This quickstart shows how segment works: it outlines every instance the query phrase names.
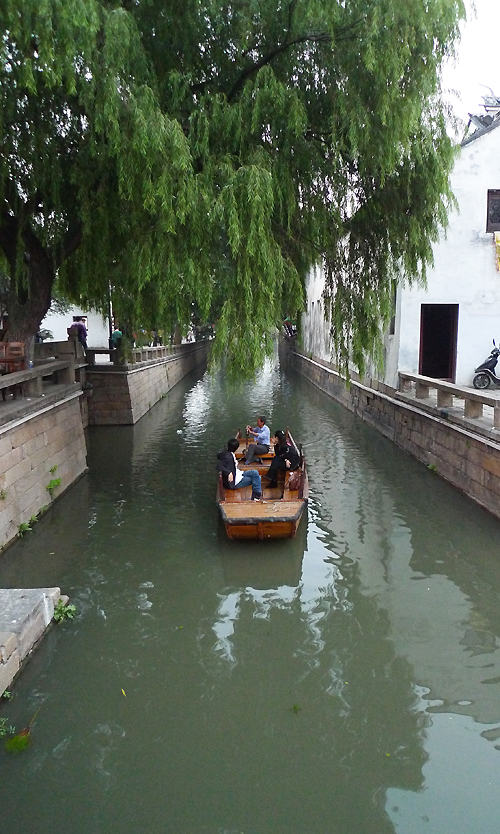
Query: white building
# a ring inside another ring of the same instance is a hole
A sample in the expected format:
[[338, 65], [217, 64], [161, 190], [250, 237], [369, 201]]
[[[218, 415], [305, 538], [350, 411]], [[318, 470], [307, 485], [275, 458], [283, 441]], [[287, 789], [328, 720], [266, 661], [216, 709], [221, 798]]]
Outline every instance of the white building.
[[109, 333], [109, 329], [108, 320], [99, 313], [95, 311], [88, 312], [84, 309], [73, 307], [66, 315], [49, 311], [41, 323], [41, 328], [49, 331], [52, 335], [51, 341], [64, 341], [68, 339], [67, 329], [72, 323], [75, 316], [87, 316], [87, 328], [88, 332], [87, 343], [89, 348], [99, 348], [108, 347]]
[[[470, 117], [478, 130], [463, 142], [451, 176], [451, 183], [459, 208], [451, 212], [448, 227], [434, 247], [434, 267], [428, 270], [427, 289], [401, 286], [397, 293], [394, 332], [385, 336], [385, 367], [383, 382], [397, 388], [397, 370], [451, 381], [464, 386], [471, 386], [474, 368], [486, 358], [492, 346], [492, 339], [500, 343], [500, 278], [494, 231], [500, 231], [500, 113], [498, 106], [494, 116]], [[308, 307], [302, 321], [303, 349], [325, 360], [331, 360], [328, 327], [323, 318], [323, 277], [320, 269], [309, 275], [307, 290]]]

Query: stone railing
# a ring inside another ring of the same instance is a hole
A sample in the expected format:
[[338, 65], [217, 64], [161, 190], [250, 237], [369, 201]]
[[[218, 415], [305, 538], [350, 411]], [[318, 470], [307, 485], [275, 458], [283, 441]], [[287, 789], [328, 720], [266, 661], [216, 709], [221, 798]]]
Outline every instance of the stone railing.
[[197, 343], [191, 343], [188, 345], [183, 345], [161, 346], [151, 347], [133, 348], [131, 352], [130, 364], [138, 364], [136, 363], [151, 361], [163, 358], [167, 358], [178, 355], [189, 351], [185, 349], [195, 345]]
[[187, 354], [201, 346], [202, 342], [194, 342], [180, 345], [158, 346], [152, 347], [148, 346], [136, 348], [132, 348], [129, 353], [128, 358], [124, 361], [119, 349], [102, 347], [94, 348], [88, 348], [86, 352], [86, 358], [89, 366], [95, 366], [96, 363], [95, 358], [99, 355], [109, 356], [109, 361], [116, 365], [135, 365], [140, 363], [157, 361], [163, 359], [173, 358], [183, 354]]
[[436, 391], [437, 397], [437, 408], [442, 409], [458, 407], [460, 403], [454, 402], [458, 400], [462, 403], [463, 415], [466, 419], [478, 419], [483, 417], [483, 409], [485, 405], [493, 408], [493, 429], [500, 429], [500, 396], [496, 396], [492, 393], [480, 392], [474, 389], [464, 388], [448, 382], [416, 374], [411, 374], [399, 371], [399, 391], [403, 394], [413, 393], [416, 400], [429, 400], [432, 391]]
[[73, 358], [63, 360], [44, 360], [37, 362], [33, 368], [0, 375], [0, 391], [4, 402], [6, 392], [10, 391], [15, 399], [19, 394], [37, 397], [43, 393], [43, 378], [50, 376], [55, 384], [75, 383], [75, 362]]

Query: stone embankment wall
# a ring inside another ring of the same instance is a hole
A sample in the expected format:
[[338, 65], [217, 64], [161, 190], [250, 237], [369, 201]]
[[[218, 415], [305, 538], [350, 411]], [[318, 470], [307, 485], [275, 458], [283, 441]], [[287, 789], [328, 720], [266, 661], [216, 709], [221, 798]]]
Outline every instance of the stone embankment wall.
[[55, 608], [60, 599], [66, 604], [68, 600], [67, 596], [61, 596], [60, 588], [56, 588], [0, 590], [0, 695], [9, 687], [19, 671], [23, 662], [43, 635], [53, 619]]
[[500, 439], [489, 438], [474, 432], [474, 426], [456, 425], [439, 416], [439, 410], [434, 414], [419, 410], [418, 406], [395, 399], [395, 391], [384, 386], [377, 390], [353, 379], [348, 390], [344, 380], [329, 363], [303, 355], [292, 347], [285, 347], [284, 359], [302, 375], [327, 394], [427, 466], [432, 466], [440, 476], [495, 516], [500, 519]]
[[39, 409], [0, 426], [0, 549], [16, 537], [21, 523], [27, 523], [51, 502], [51, 496], [46, 487], [53, 480], [60, 479], [60, 485], [54, 488], [52, 496], [57, 497], [86, 471], [86, 446], [79, 401], [83, 391], [74, 383], [59, 400], [40, 407]]
[[88, 420], [90, 425], [129, 425], [135, 423], [176, 384], [191, 371], [207, 362], [210, 342], [202, 342], [184, 346], [181, 353], [167, 357], [137, 364], [120, 366], [104, 365], [88, 366], [86, 373], [86, 380], [92, 384], [92, 394], [88, 399]]

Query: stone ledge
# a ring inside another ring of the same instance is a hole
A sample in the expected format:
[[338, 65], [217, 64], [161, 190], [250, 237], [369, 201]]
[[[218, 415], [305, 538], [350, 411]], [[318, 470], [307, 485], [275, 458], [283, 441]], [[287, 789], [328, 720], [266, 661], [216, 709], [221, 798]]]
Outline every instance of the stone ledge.
[[20, 668], [19, 654], [16, 650], [5, 663], [0, 663], [0, 695], [4, 693], [12, 683]]
[[5, 664], [10, 657], [18, 647], [18, 643], [16, 635], [11, 632], [0, 632], [0, 659]]
[[22, 662], [42, 636], [53, 619], [54, 609], [60, 598], [67, 603], [67, 597], [62, 595], [58, 587], [35, 589], [0, 589], [0, 695], [9, 686], [21, 667]]

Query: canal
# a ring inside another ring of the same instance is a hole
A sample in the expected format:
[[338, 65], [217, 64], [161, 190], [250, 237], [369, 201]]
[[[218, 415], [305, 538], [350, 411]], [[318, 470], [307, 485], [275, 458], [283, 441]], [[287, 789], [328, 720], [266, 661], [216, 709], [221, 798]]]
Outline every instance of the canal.
[[[188, 377], [134, 427], [102, 427], [89, 430], [89, 473], [62, 497], [30, 533], [0, 556], [0, 587], [60, 586], [77, 606], [78, 618], [51, 629], [16, 682], [12, 700], [0, 703], [0, 714], [22, 729], [37, 711], [30, 750], [14, 755], [0, 748], [0, 831], [48, 834], [64, 828], [74, 834], [410, 834], [497, 833], [500, 768], [500, 524], [298, 376], [284, 374], [276, 360], [267, 365], [256, 382], [230, 391], [221, 376]], [[292, 542], [228, 542], [215, 506], [215, 453], [234, 432], [265, 412], [273, 429], [287, 426], [304, 445], [311, 485], [308, 519]]]

